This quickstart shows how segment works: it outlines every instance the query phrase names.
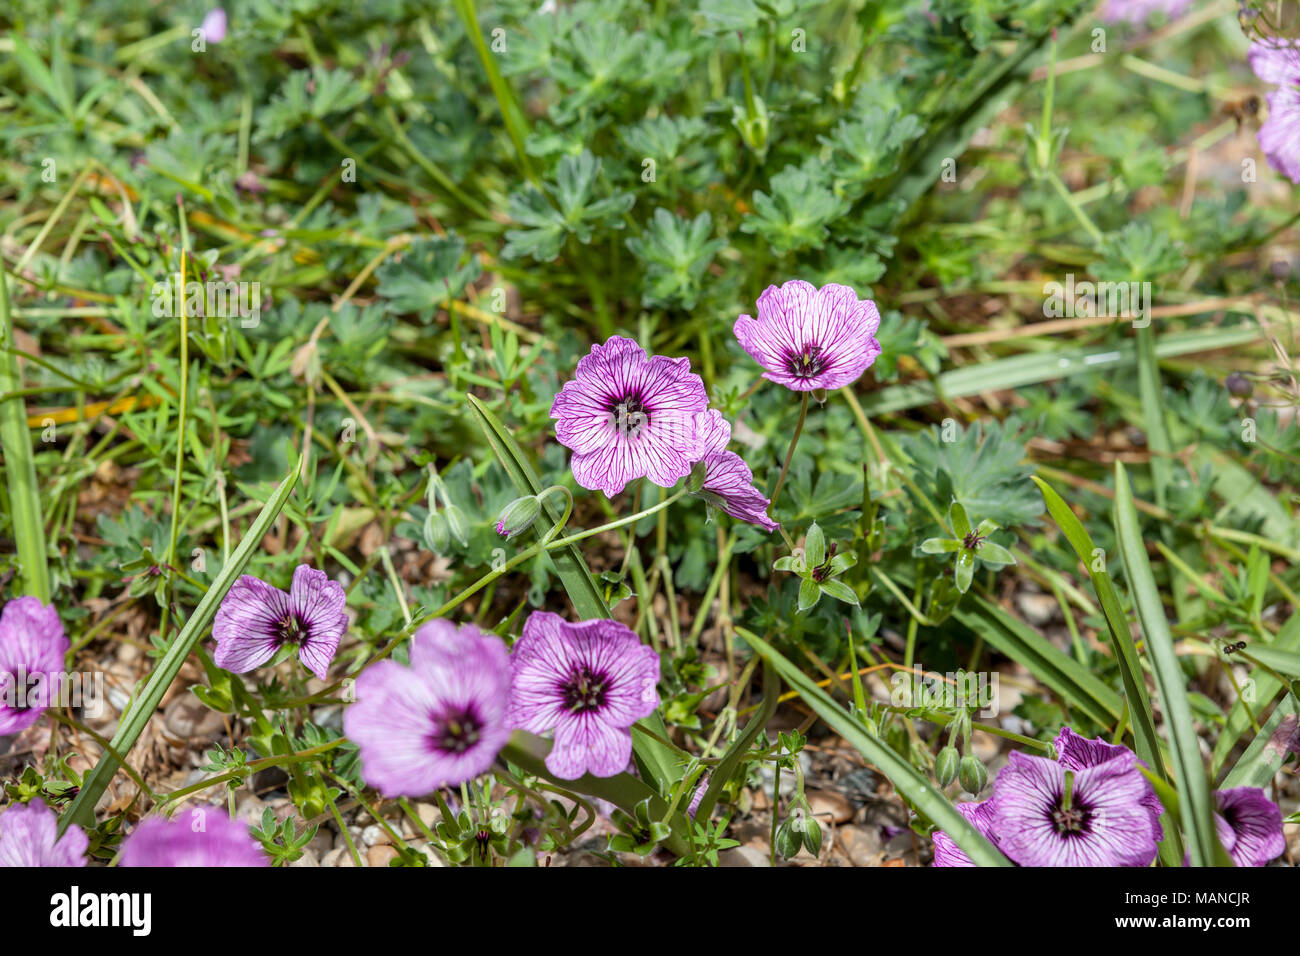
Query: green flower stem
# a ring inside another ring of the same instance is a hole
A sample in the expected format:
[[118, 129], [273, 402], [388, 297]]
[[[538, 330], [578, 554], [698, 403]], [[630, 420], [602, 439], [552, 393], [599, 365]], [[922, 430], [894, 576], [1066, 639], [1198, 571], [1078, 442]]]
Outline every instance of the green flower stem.
[[774, 490], [770, 497], [771, 507], [775, 506], [779, 497], [782, 488], [806, 419], [810, 397], [808, 392], [803, 392], [798, 420], [788, 448], [784, 463]]
[[271, 756], [250, 761], [238, 770], [232, 770], [166, 794], [160, 794], [154, 798], [159, 805], [164, 805], [219, 784], [247, 776], [256, 771], [275, 766], [284, 766], [308, 761], [322, 754], [335, 749], [347, 742], [347, 738], [340, 738], [316, 747], [290, 754]]

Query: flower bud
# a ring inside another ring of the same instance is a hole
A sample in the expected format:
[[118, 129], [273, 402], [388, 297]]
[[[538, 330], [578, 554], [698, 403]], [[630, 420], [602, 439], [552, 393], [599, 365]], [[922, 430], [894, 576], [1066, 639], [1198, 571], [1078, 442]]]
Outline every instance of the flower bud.
[[806, 819], [802, 837], [803, 845], [813, 857], [819, 856], [822, 843], [822, 830], [816, 820], [810, 817]]
[[524, 496], [511, 502], [501, 511], [495, 526], [497, 533], [509, 539], [522, 533], [532, 526], [540, 512], [540, 502], [537, 496]]
[[1237, 372], [1233, 372], [1227, 376], [1224, 382], [1225, 387], [1229, 393], [1236, 397], [1249, 398], [1253, 392], [1253, 386], [1250, 380], [1245, 376]]
[[978, 795], [988, 783], [988, 772], [982, 762], [972, 755], [968, 754], [960, 760], [958, 775], [962, 788], [972, 795]]
[[803, 843], [803, 834], [792, 825], [792, 819], [787, 819], [779, 827], [776, 834], [775, 847], [778, 854], [784, 859], [791, 859], [798, 853]]
[[955, 747], [949, 745], [942, 749], [938, 755], [935, 765], [935, 777], [940, 786], [945, 788], [951, 784], [957, 777], [959, 761], [959, 756]]
[[444, 511], [449, 531], [452, 537], [463, 547], [468, 547], [468, 540], [469, 524], [462, 510], [449, 502]]
[[440, 512], [431, 512], [424, 522], [423, 534], [426, 547], [435, 553], [442, 554], [447, 550], [450, 542], [450, 536], [446, 517]]
[[686, 485], [686, 490], [692, 493], [699, 492], [703, 486], [706, 476], [706, 465], [703, 459], [693, 464], [687, 478]]

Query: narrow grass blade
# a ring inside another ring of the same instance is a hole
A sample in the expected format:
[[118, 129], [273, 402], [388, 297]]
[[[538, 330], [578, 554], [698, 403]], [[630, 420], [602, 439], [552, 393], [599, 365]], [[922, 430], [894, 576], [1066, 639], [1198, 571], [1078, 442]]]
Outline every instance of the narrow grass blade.
[[[1110, 347], [1077, 347], [1025, 354], [978, 363], [941, 373], [933, 381], [895, 385], [860, 397], [865, 415], [874, 416], [932, 404], [944, 397], [949, 399], [1092, 373], [1098, 370], [1132, 366], [1136, 360], [1136, 348], [1130, 341]], [[1154, 347], [1155, 356], [1162, 358], [1243, 345], [1260, 339], [1263, 334], [1259, 326], [1251, 324], [1224, 329], [1204, 329], [1162, 336]]]
[[984, 639], [987, 644], [1006, 656], [1023, 664], [1041, 681], [1071, 706], [1083, 712], [1096, 723], [1105, 726], [1115, 726], [1124, 710], [1119, 695], [1077, 661], [1057, 648], [1035, 631], [997, 605], [977, 596], [969, 595], [952, 614], [959, 622]]
[[[1109, 630], [1125, 693], [1137, 754], [1161, 780], [1168, 778], [1138, 652], [1131, 635], [1128, 618], [1124, 613], [1112, 580], [1107, 570], [1098, 570], [1094, 555], [1097, 549], [1090, 535], [1061, 496], [1048, 484], [1036, 476], [1030, 476], [1042, 493], [1048, 511], [1087, 570], [1100, 603]], [[1177, 866], [1182, 859], [1183, 851], [1175, 820], [1164, 820], [1166, 837], [1161, 846], [1161, 859], [1167, 865]]]
[[698, 806], [695, 816], [699, 819], [708, 819], [726, 783], [734, 773], [744, 755], [775, 712], [779, 697], [779, 680], [770, 660], [763, 659], [763, 695], [760, 707], [711, 772], [709, 784]]
[[1266, 787], [1281, 767], [1288, 754], [1285, 745], [1272, 742], [1272, 737], [1284, 720], [1294, 720], [1298, 713], [1296, 700], [1289, 695], [1281, 701], [1242, 755], [1221, 783], [1221, 788], [1250, 787]]
[[[543, 490], [535, 471], [505, 425], [475, 396], [466, 394], [469, 406], [500, 463], [521, 495], [536, 495]], [[611, 616], [600, 589], [576, 544], [547, 552], [580, 619], [607, 618]], [[634, 751], [639, 768], [654, 780], [661, 794], [667, 793], [680, 778], [684, 769], [668, 747], [646, 734], [633, 733]], [[549, 496], [532, 528], [538, 536], [544, 535], [563, 514]], [[661, 737], [668, 737], [668, 732], [660, 715], [656, 712], [642, 722], [648, 730]]]
[[1293, 651], [1262, 645], [1249, 645], [1245, 651], [1241, 652], [1241, 656], [1259, 665], [1269, 668], [1289, 678], [1300, 678], [1300, 652]]
[[869, 732], [812, 680], [765, 641], [749, 632], [737, 628], [737, 633], [765, 660], [770, 662], [785, 681], [830, 728], [855, 747], [873, 765], [888, 777], [897, 790], [954, 840], [973, 862], [982, 866], [1009, 866], [1010, 862], [964, 817], [930, 781], [923, 777], [904, 759], [876, 736]]
[[1116, 492], [1114, 506], [1114, 524], [1134, 604], [1145, 639], [1170, 738], [1170, 752], [1181, 809], [1182, 822], [1193, 866], [1214, 866], [1223, 854], [1216, 835], [1213, 818], [1214, 808], [1206, 774], [1200, 758], [1199, 744], [1182, 670], [1174, 650], [1170, 630], [1147, 556], [1128, 479], [1122, 463], [1116, 462]]
[[[263, 538], [286, 504], [297, 482], [301, 463], [296, 462], [263, 507], [235, 550], [153, 670], [143, 689], [131, 702], [121, 719], [111, 741], [112, 750], [124, 757], [128, 754], [194, 647], [207, 631], [221, 601], [242, 572], [253, 552], [261, 546]], [[74, 822], [86, 827], [94, 827], [94, 808], [120, 764], [111, 753], [105, 753], [86, 777], [79, 792], [59, 820], [60, 833]]]
[[[20, 395], [0, 401], [0, 447], [3, 451], [3, 467], [10, 515], [24, 593], [46, 603], [50, 603], [52, 591], [48, 565], [41, 504], [30, 434], [27, 424], [24, 398]], [[0, 272], [0, 351], [0, 396], [21, 391], [22, 386], [14, 344], [15, 340], [6, 277]]]

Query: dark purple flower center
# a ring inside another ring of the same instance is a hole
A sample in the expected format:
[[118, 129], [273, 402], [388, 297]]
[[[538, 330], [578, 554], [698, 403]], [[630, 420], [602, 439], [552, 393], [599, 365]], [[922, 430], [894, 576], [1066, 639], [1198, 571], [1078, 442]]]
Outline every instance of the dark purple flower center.
[[309, 636], [307, 626], [294, 611], [288, 611], [275, 625], [275, 633], [279, 643], [301, 644]]
[[579, 713], [601, 709], [605, 705], [608, 677], [603, 673], [596, 673], [584, 665], [575, 668], [561, 686], [566, 707], [573, 713]]
[[788, 353], [786, 357], [787, 371], [796, 378], [809, 379], [821, 373], [827, 364], [822, 355], [822, 350], [820, 346], [807, 346], [799, 353]]
[[480, 740], [483, 725], [476, 712], [471, 708], [450, 711], [434, 718], [435, 729], [430, 738], [430, 743], [435, 750], [445, 753], [462, 754], [474, 747]]
[[633, 436], [649, 425], [649, 414], [639, 393], [635, 393], [612, 402], [608, 410], [612, 417], [614, 426], [620, 433]]
[[1092, 810], [1078, 802], [1077, 797], [1071, 806], [1067, 808], [1058, 803], [1051, 811], [1051, 817], [1053, 825], [1057, 833], [1064, 837], [1078, 836], [1090, 832], [1090, 825], [1092, 817]]
[[984, 540], [985, 536], [980, 535], [974, 531], [970, 531], [963, 539], [963, 549], [970, 550], [978, 549]]

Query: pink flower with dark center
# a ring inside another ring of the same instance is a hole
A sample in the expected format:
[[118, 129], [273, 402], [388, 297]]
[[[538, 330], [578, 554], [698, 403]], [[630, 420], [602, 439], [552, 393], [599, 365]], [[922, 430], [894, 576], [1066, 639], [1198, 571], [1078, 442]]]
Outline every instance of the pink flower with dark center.
[[251, 835], [248, 825], [240, 821], [231, 819], [221, 806], [211, 806], [190, 811], [173, 820], [153, 817], [141, 821], [124, 841], [118, 864], [122, 867], [265, 867], [270, 865], [270, 859]]
[[1181, 15], [1190, 4], [1191, 0], [1108, 0], [1101, 8], [1099, 15], [1101, 20], [1108, 23], [1126, 22], [1136, 24], [1143, 24], [1156, 13], [1162, 13], [1171, 20]]
[[1282, 40], [1252, 42], [1248, 57], [1252, 69], [1262, 81], [1276, 85], [1277, 89], [1267, 94], [1269, 108], [1268, 117], [1258, 131], [1258, 142], [1272, 167], [1295, 183], [1300, 184], [1300, 80], [1300, 50], [1290, 43]]
[[286, 645], [295, 646], [302, 663], [319, 679], [326, 680], [329, 665], [348, 626], [345, 610], [346, 594], [341, 585], [329, 579], [325, 572], [301, 565], [295, 569], [289, 594], [249, 575], [242, 575], [224, 596], [213, 623], [213, 634], [218, 644], [213, 658], [217, 665], [236, 673], [244, 673], [267, 663]]
[[63, 673], [63, 660], [69, 646], [60, 618], [53, 606], [44, 604], [37, 597], [23, 596], [7, 602], [0, 614], [0, 735], [16, 733], [34, 724], [42, 712], [57, 699]]
[[212, 43], [219, 43], [225, 38], [227, 31], [227, 15], [223, 8], [218, 7], [211, 10], [205, 15], [200, 27], [203, 33], [204, 41]]
[[85, 855], [89, 842], [85, 832], [79, 826], [71, 825], [61, 838], [57, 833], [57, 815], [41, 801], [34, 800], [27, 804], [12, 804], [0, 817], [0, 867], [80, 867], [86, 865]]
[[[934, 851], [933, 867], [972, 867], [977, 866], [945, 831], [937, 830], [932, 835]], [[999, 843], [994, 832], [995, 814], [991, 799], [977, 803], [971, 802], [956, 804], [955, 808], [972, 823], [976, 830], [997, 847]]]
[[1215, 791], [1214, 795], [1217, 808], [1216, 823], [1221, 841], [1237, 867], [1261, 867], [1285, 852], [1286, 846], [1280, 809], [1266, 797], [1262, 788], [1240, 787]]
[[538, 734], [554, 730], [554, 744], [544, 763], [558, 779], [576, 779], [586, 773], [605, 778], [626, 770], [632, 754], [630, 726], [657, 709], [660, 660], [653, 648], [642, 644], [634, 632], [615, 620], [595, 619], [574, 624], [553, 613], [538, 611], [531, 614], [511, 652], [511, 692], [507, 720], [510, 726]]
[[767, 512], [770, 502], [754, 485], [752, 472], [740, 456], [727, 450], [732, 428], [717, 409], [712, 409], [695, 415], [695, 428], [704, 453], [705, 475], [701, 488], [695, 494], [734, 518], [760, 526], [769, 532], [777, 530], [780, 525], [769, 518]]
[[381, 661], [360, 674], [355, 685], [356, 701], [344, 712], [344, 732], [360, 747], [363, 779], [386, 796], [422, 796], [444, 786], [454, 786], [486, 772], [509, 737], [506, 709], [510, 692], [511, 668], [504, 641], [469, 624], [459, 628], [447, 620], [434, 620], [422, 626], [411, 639], [409, 668], [392, 661]]
[[[1090, 739], [1084, 738], [1067, 726], [1063, 726], [1054, 741], [1060, 763], [1067, 769], [1081, 770], [1104, 763], [1112, 758], [1134, 752], [1121, 745], [1111, 744], [1100, 738]], [[1159, 821], [1164, 809], [1153, 789], [1149, 785], [1142, 802], [1151, 814], [1158, 834], [1162, 832]], [[1137, 766], [1146, 767], [1145, 763], [1137, 759]]]
[[734, 324], [734, 334], [747, 353], [766, 370], [763, 377], [796, 391], [837, 388], [853, 383], [877, 358], [882, 350], [874, 336], [880, 324], [880, 314], [872, 300], [859, 300], [853, 289], [831, 283], [819, 289], [802, 280], [791, 280], [779, 287], [770, 285], [757, 299], [758, 319], [742, 314]]
[[693, 423], [694, 415], [707, 409], [708, 399], [702, 380], [690, 371], [688, 358], [647, 357], [645, 351], [631, 339], [613, 335], [604, 345], [597, 344], [578, 363], [573, 379], [566, 383], [555, 397], [550, 414], [556, 421], [556, 440], [573, 452], [571, 467], [576, 483], [590, 490], [602, 490], [609, 498], [620, 492], [629, 481], [643, 476], [661, 487], [671, 487], [690, 472], [691, 463], [699, 458]]
[[1136, 755], [1127, 751], [1108, 760], [1076, 771], [1056, 761], [1014, 752], [996, 778], [992, 803], [994, 815], [993, 832], [997, 834], [1001, 851], [1011, 860], [1023, 866], [1148, 866], [1155, 857], [1162, 832], [1143, 798], [1151, 788], [1137, 767]]

